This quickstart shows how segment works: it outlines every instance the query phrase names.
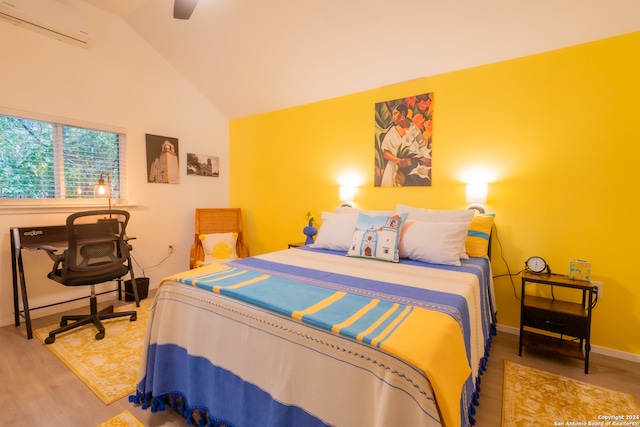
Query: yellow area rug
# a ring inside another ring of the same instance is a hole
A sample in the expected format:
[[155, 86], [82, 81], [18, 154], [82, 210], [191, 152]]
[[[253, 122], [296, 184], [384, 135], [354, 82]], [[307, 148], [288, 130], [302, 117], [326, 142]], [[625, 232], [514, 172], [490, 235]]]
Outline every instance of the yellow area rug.
[[640, 425], [640, 419], [632, 417], [640, 416], [640, 405], [633, 395], [610, 390], [550, 373], [527, 367], [505, 360], [504, 367], [504, 381], [502, 415], [502, 427], [527, 426], [611, 425], [625, 425], [636, 426]]
[[123, 412], [96, 427], [146, 427], [132, 414], [127, 410], [123, 411]]
[[[104, 320], [105, 338], [101, 340], [96, 340], [94, 335], [98, 332], [93, 325], [86, 325], [71, 331], [58, 335], [54, 343], [46, 346], [72, 370], [105, 404], [109, 404], [134, 392], [138, 378], [141, 361], [142, 346], [148, 320], [149, 312], [153, 299], [145, 299], [140, 302], [140, 307], [136, 308], [134, 303], [117, 308], [116, 311], [137, 311], [137, 320], [132, 322], [126, 317]], [[43, 343], [49, 332], [60, 326], [56, 324], [35, 330], [34, 333]]]

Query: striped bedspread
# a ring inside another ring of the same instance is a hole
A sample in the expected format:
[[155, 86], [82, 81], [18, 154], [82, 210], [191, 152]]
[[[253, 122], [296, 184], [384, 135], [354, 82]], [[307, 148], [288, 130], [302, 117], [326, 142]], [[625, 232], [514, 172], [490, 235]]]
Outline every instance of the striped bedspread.
[[[461, 267], [438, 266], [412, 262], [391, 263], [345, 257], [343, 253], [303, 248], [288, 250], [187, 271], [164, 280], [155, 300], [137, 396], [131, 399], [161, 410], [169, 395], [182, 412], [205, 420], [209, 425], [381, 425], [470, 425], [478, 378], [484, 366], [493, 325], [491, 281], [487, 259], [471, 259]], [[239, 349], [254, 349], [235, 354], [234, 344]], [[243, 395], [243, 403], [238, 402], [237, 394]], [[316, 385], [329, 382], [327, 389]], [[200, 384], [210, 378], [211, 384]]]

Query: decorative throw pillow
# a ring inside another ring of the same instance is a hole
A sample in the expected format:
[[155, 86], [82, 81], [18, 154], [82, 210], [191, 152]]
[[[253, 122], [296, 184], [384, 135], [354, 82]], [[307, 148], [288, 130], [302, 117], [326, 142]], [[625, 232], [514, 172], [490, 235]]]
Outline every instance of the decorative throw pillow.
[[310, 246], [317, 248], [341, 251], [347, 251], [351, 243], [358, 216], [356, 213], [348, 214], [339, 214], [328, 212], [322, 212], [321, 217], [321, 224], [315, 242]]
[[379, 259], [380, 260], [395, 262], [399, 262], [398, 250], [398, 246], [400, 234], [403, 224], [407, 217], [407, 213], [390, 215], [372, 216], [360, 213], [358, 216], [352, 242], [347, 254], [348, 256]]
[[[398, 204], [396, 210], [401, 213], [406, 212], [408, 213], [407, 220], [413, 220], [431, 222], [446, 222], [450, 223], [457, 222], [465, 222], [469, 226], [476, 211], [471, 209], [457, 210], [436, 210], [424, 208], [419, 208], [406, 205]], [[462, 242], [459, 249], [459, 259], [468, 259], [468, 255], [466, 249], [464, 240]]]
[[399, 246], [399, 256], [402, 258], [407, 258], [429, 263], [460, 266], [461, 264], [459, 254], [460, 245], [464, 245], [467, 235], [468, 227], [467, 223], [461, 222], [454, 222], [450, 223], [442, 222], [429, 222], [408, 220], [402, 229]]
[[198, 236], [201, 241], [203, 246], [205, 256], [202, 265], [222, 260], [237, 259], [236, 245], [238, 234], [235, 232], [230, 232], [224, 233], [202, 234]]
[[488, 257], [489, 241], [495, 217], [495, 214], [475, 214], [470, 225], [465, 243], [466, 251], [469, 256], [480, 257]]

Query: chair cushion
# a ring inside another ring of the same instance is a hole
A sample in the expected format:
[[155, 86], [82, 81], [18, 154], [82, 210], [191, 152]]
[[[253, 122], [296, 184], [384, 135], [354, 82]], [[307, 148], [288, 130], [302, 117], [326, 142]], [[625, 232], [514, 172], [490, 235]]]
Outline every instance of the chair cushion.
[[67, 286], [75, 286], [92, 285], [115, 280], [127, 275], [129, 271], [128, 267], [123, 264], [116, 264], [102, 267], [99, 269], [83, 271], [69, 270], [67, 271], [66, 282], [62, 283], [62, 270], [60, 269], [56, 271], [55, 275], [49, 273], [48, 277], [53, 280], [59, 282]]

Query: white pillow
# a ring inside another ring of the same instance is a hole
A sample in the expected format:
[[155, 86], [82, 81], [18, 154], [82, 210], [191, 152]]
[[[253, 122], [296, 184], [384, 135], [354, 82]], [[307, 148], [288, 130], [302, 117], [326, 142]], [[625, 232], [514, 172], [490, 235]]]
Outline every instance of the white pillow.
[[408, 213], [408, 220], [435, 222], [468, 222], [470, 223], [476, 211], [471, 209], [455, 210], [438, 210], [414, 207], [406, 205], [398, 204], [396, 210], [400, 213]]
[[468, 225], [463, 222], [428, 222], [407, 220], [401, 232], [399, 247], [399, 254], [401, 258], [407, 258], [428, 263], [461, 266], [459, 254], [460, 246], [465, 244], [468, 229]]
[[205, 255], [203, 263], [201, 265], [223, 260], [237, 259], [236, 246], [237, 238], [238, 234], [234, 232], [224, 233], [202, 234], [199, 237], [202, 243]]
[[339, 214], [327, 212], [322, 212], [321, 217], [321, 224], [314, 243], [309, 246], [317, 248], [344, 251], [348, 250], [352, 240], [358, 216], [357, 213], [349, 214]]
[[397, 213], [393, 210], [366, 210], [358, 208], [348, 207], [336, 207], [334, 212], [338, 214], [357, 214], [362, 213], [366, 215], [373, 216], [391, 216]]
[[[397, 211], [403, 213], [408, 213], [408, 220], [423, 221], [435, 223], [444, 222], [454, 223], [457, 222], [463, 222], [467, 224], [468, 229], [475, 214], [475, 210], [471, 209], [457, 210], [436, 210], [424, 208], [420, 208], [399, 204], [397, 206]], [[466, 249], [465, 242], [463, 241], [459, 249], [459, 259], [469, 259]]]

